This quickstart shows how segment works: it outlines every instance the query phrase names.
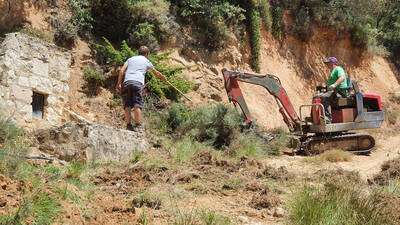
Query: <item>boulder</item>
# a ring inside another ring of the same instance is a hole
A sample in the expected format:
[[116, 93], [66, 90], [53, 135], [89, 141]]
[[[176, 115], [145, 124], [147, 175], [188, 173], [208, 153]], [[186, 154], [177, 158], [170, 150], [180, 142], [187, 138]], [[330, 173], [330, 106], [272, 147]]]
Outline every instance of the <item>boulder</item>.
[[36, 132], [36, 137], [38, 144], [39, 150], [54, 155], [60, 159], [67, 161], [72, 161], [74, 160], [92, 162], [109, 162], [111, 161], [126, 162], [130, 160], [132, 154], [136, 151], [145, 151], [148, 147], [148, 143], [145, 132], [135, 132], [113, 128], [99, 124], [85, 123], [79, 122], [81, 123], [68, 123], [55, 128], [40, 130]]

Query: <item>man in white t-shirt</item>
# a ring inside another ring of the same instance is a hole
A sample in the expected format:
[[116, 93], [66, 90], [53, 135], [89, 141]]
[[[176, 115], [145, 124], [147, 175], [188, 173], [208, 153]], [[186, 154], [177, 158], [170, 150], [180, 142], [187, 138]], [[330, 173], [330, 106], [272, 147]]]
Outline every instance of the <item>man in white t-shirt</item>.
[[142, 91], [144, 87], [145, 75], [148, 72], [150, 72], [157, 77], [162, 80], [166, 81], [165, 76], [155, 69], [151, 62], [147, 58], [149, 54], [149, 49], [145, 46], [141, 46], [139, 49], [139, 55], [129, 58], [125, 63], [119, 73], [118, 82], [116, 87], [118, 91], [123, 93], [123, 99], [125, 114], [125, 120], [127, 123], [127, 130], [134, 130], [131, 121], [131, 109], [134, 108], [134, 118], [136, 127], [141, 127], [141, 110], [143, 106]]

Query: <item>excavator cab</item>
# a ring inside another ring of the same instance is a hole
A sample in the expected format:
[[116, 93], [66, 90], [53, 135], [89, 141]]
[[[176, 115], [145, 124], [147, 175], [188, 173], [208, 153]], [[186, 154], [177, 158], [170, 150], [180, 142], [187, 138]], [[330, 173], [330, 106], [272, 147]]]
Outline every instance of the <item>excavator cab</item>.
[[[357, 82], [352, 82], [352, 86], [349, 90], [348, 96], [344, 97], [340, 95], [336, 95], [331, 103], [332, 120], [330, 124], [324, 121], [324, 109], [321, 104], [321, 100], [317, 95], [313, 99], [311, 112], [310, 114], [312, 123], [309, 127], [309, 132], [319, 133], [340, 132], [359, 129], [379, 128], [384, 120], [384, 115], [381, 97], [377, 94], [369, 92], [363, 94], [359, 89]], [[310, 119], [306, 119], [306, 121], [310, 121]], [[300, 110], [302, 110], [301, 106]]]

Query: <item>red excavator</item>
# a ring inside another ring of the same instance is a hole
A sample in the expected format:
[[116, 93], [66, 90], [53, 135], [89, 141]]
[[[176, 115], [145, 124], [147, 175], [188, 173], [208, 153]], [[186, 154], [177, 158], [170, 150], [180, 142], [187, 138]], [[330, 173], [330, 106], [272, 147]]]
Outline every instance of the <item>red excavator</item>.
[[[222, 72], [224, 79], [225, 87], [229, 99], [236, 107], [239, 106], [244, 116], [244, 123], [250, 127], [253, 121], [239, 85], [238, 81], [261, 86], [265, 88], [270, 94], [274, 96], [284, 121], [298, 142], [297, 147], [297, 152], [309, 155], [315, 155], [331, 149], [340, 149], [361, 154], [369, 154], [375, 145], [375, 141], [373, 137], [367, 134], [353, 133], [354, 130], [378, 128], [381, 126], [384, 119], [384, 112], [382, 106], [381, 96], [373, 93], [361, 93], [356, 82], [351, 82], [348, 97], [336, 97], [331, 103], [332, 121], [326, 121], [324, 107], [321, 103], [322, 99], [316, 94], [312, 101], [312, 104], [300, 106], [299, 111], [300, 117], [296, 112], [289, 98], [278, 77], [270, 74], [263, 75], [223, 69]], [[326, 87], [318, 87], [317, 92], [326, 91]], [[303, 116], [309, 112], [309, 116], [303, 118]]]

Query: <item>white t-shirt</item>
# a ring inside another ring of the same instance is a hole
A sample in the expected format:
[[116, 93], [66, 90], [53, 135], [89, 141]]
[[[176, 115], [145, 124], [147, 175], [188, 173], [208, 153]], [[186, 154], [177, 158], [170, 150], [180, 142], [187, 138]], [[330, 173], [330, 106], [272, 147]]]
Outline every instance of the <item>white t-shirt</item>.
[[150, 61], [145, 57], [141, 55], [137, 55], [139, 56], [134, 56], [128, 59], [126, 63], [128, 64], [125, 76], [124, 82], [131, 81], [136, 81], [141, 83], [144, 84], [145, 76], [146, 72], [154, 67]]

